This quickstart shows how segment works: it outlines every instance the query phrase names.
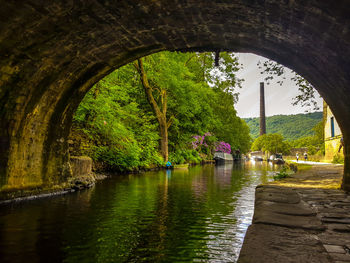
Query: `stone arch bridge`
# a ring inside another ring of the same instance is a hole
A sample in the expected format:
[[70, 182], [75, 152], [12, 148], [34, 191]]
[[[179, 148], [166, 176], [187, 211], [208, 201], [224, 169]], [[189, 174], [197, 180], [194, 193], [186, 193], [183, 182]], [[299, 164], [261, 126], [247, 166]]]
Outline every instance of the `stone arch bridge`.
[[144, 0], [140, 1], [80, 0], [66, 0], [46, 1], [42, 0], [10, 1], [0, 0], [0, 189], [6, 190], [58, 185], [65, 182], [71, 173], [67, 142], [73, 114], [84, 95], [97, 81], [117, 68], [140, 57], [163, 50], [200, 51], [223, 51], [250, 52], [270, 58], [295, 70], [313, 84], [331, 107], [341, 127], [345, 141], [345, 168], [343, 188], [350, 190], [350, 5], [347, 0], [225, 0]]

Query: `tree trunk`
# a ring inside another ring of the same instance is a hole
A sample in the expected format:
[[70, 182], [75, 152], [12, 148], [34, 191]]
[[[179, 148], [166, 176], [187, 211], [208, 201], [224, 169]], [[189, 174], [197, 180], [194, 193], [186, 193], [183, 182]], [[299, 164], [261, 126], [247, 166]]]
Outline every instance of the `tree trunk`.
[[169, 161], [168, 160], [168, 130], [166, 122], [162, 122], [164, 123], [160, 123], [160, 127], [161, 143], [161, 152], [165, 162]]
[[161, 107], [159, 107], [154, 97], [152, 92], [153, 90], [148, 81], [146, 73], [144, 70], [142, 60], [138, 58], [138, 63], [134, 64], [140, 76], [141, 82], [145, 92], [148, 101], [151, 106], [154, 113], [157, 119], [159, 125], [161, 141], [160, 148], [161, 148], [161, 152], [165, 162], [169, 161], [168, 160], [168, 129], [173, 121], [171, 119], [168, 123], [166, 118], [167, 108], [167, 97], [166, 90], [164, 89], [160, 91], [161, 101]]

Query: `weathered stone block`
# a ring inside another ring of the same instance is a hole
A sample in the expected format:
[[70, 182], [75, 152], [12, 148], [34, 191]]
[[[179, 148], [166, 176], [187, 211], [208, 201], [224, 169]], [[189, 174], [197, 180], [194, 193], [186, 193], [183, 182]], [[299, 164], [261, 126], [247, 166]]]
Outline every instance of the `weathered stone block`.
[[92, 159], [89, 157], [85, 156], [81, 156], [77, 157], [78, 156], [74, 156], [70, 157], [70, 162], [72, 170], [73, 177], [77, 177], [91, 175], [92, 173]]

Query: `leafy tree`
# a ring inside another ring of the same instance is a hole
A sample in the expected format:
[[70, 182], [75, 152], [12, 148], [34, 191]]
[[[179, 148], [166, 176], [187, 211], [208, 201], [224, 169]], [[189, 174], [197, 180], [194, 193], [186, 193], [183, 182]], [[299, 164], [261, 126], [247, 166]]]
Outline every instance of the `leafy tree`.
[[157, 128], [153, 123], [152, 116], [148, 115], [140, 110], [139, 105], [134, 97], [130, 96], [128, 93], [135, 89], [133, 84], [130, 80], [132, 75], [129, 67], [124, 67], [119, 71], [115, 71], [95, 85], [89, 93], [87, 94], [75, 113], [74, 118], [73, 129], [79, 129], [90, 138], [90, 143], [88, 148], [85, 153], [97, 160], [105, 162], [112, 167], [115, 167], [120, 170], [131, 169], [141, 166], [148, 166], [151, 164], [156, 164], [160, 162], [159, 156], [157, 152], [158, 139]]
[[[249, 150], [250, 139], [248, 126], [237, 116], [234, 108], [235, 96], [235, 91], [241, 80], [236, 79], [233, 71], [238, 70], [238, 59], [231, 54], [222, 53], [220, 71], [214, 72], [213, 54], [209, 53], [190, 53], [160, 52], [131, 63], [117, 70], [96, 84], [83, 100], [74, 117], [73, 130], [79, 130], [86, 134], [90, 140], [88, 148], [85, 152], [96, 160], [103, 161], [120, 170], [148, 166], [161, 163], [161, 159], [173, 159], [180, 161], [198, 162], [200, 158], [197, 152], [191, 149], [191, 143], [193, 135], [211, 132], [217, 140], [226, 141], [235, 149], [245, 152]], [[162, 158], [158, 153], [160, 147]]]
[[324, 154], [324, 148], [325, 150], [324, 141], [324, 127], [323, 120], [322, 120], [314, 126], [313, 130], [315, 134], [312, 136], [303, 137], [299, 139], [291, 141], [291, 145], [296, 148], [304, 147], [308, 148], [309, 155], [310, 154], [316, 154], [316, 153], [325, 155]]
[[260, 136], [253, 142], [252, 146], [252, 150], [254, 151], [258, 151], [260, 150], [264, 152], [288, 154], [290, 151], [291, 146], [288, 142], [284, 140], [283, 136], [279, 134], [265, 134], [261, 136]]
[[[145, 92], [148, 101], [151, 106], [154, 113], [157, 119], [159, 125], [160, 133], [161, 145], [161, 149], [162, 155], [166, 163], [168, 160], [168, 128], [171, 126], [173, 118], [167, 119], [167, 108], [168, 104], [167, 99], [167, 89], [163, 86], [159, 85], [160, 83], [153, 82], [154, 84], [150, 84], [146, 73], [144, 69], [142, 59], [138, 59], [137, 63], [134, 64], [140, 76], [141, 82]], [[158, 96], [158, 102], [155, 98], [154, 92], [157, 92], [156, 96]]]
[[[236, 78], [234, 72], [239, 70], [239, 64], [237, 58], [231, 54], [223, 53], [221, 55], [219, 68], [214, 67], [214, 56], [210, 53], [185, 53], [163, 52], [144, 58], [145, 69], [142, 76], [145, 76], [147, 71], [147, 76], [150, 88], [147, 96], [152, 95], [155, 99], [148, 99], [158, 120], [160, 131], [162, 149], [167, 149], [167, 137], [169, 133], [169, 143], [172, 151], [179, 147], [185, 147], [184, 142], [188, 142], [194, 133], [202, 133], [209, 130], [213, 132], [236, 148], [246, 152], [249, 148], [249, 144], [250, 140], [249, 136], [239, 136], [242, 138], [236, 138], [238, 135], [247, 134], [248, 128], [236, 115], [234, 104], [237, 94], [235, 90], [239, 87], [242, 80]], [[145, 87], [146, 82], [142, 80], [142, 85]], [[226, 138], [229, 134], [232, 138]], [[163, 112], [165, 108], [168, 112]], [[170, 123], [166, 123], [167, 118]], [[168, 96], [166, 100], [164, 96]], [[160, 110], [156, 110], [157, 106]], [[165, 154], [162, 155], [166, 158]]]
[[318, 144], [323, 144], [324, 142], [324, 120], [323, 120], [319, 122], [314, 126], [313, 131], [315, 132], [315, 136]]
[[[317, 102], [315, 99], [315, 94], [316, 90], [308, 81], [294, 71], [292, 71], [293, 77], [292, 75], [291, 79], [297, 86], [300, 93], [293, 99], [293, 105], [297, 105], [299, 104], [303, 107], [310, 108], [314, 110], [319, 110]], [[270, 60], [266, 60], [263, 62], [259, 61], [258, 64], [259, 68], [262, 69], [261, 74], [266, 74], [265, 81], [269, 84], [271, 80], [277, 78], [276, 82], [281, 86], [286, 78], [285, 74], [286, 68], [282, 65], [274, 61]]]

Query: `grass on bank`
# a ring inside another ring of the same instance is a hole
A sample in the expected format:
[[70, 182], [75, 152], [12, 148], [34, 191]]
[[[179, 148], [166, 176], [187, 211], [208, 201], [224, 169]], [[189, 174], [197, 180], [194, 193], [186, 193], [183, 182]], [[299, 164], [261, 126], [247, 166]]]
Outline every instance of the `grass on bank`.
[[[307, 188], [330, 189], [340, 189], [341, 185], [342, 179], [341, 167], [336, 167], [332, 165], [312, 166], [314, 165], [295, 163], [286, 163], [286, 166], [278, 173], [274, 177], [275, 181], [271, 183], [281, 186], [291, 188]], [[290, 175], [295, 174], [292, 176]], [[287, 180], [280, 180], [285, 179]]]
[[297, 171], [301, 172], [309, 170], [312, 168], [312, 165], [300, 163], [291, 163], [287, 162], [278, 173], [274, 176], [273, 177], [275, 181], [280, 180], [286, 178], [291, 176], [289, 175], [296, 173]]

